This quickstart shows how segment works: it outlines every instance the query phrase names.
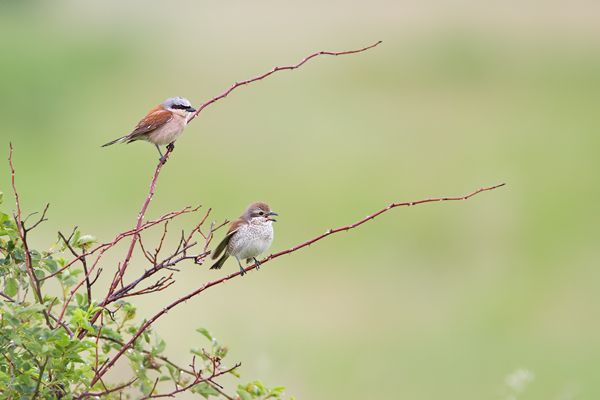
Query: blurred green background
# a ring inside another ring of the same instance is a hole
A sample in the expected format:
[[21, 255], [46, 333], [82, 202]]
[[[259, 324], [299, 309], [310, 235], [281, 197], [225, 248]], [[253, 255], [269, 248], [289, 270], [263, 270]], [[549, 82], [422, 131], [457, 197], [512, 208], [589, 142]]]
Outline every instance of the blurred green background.
[[[334, 228], [353, 223], [391, 203], [467, 194], [481, 187], [507, 182], [506, 187], [462, 201], [395, 209], [357, 229], [331, 237], [209, 291], [171, 311], [154, 326], [168, 342], [167, 354], [182, 365], [190, 364], [189, 348], [208, 345], [194, 328], [205, 327], [231, 348], [227, 363], [242, 362], [242, 382], [260, 378], [268, 385], [284, 385], [296, 399], [600, 399], [600, 215], [597, 209], [600, 193], [600, 3], [592, 1], [337, 1], [109, 2], [63, 1], [0, 2], [0, 151], [5, 161], [12, 140], [18, 188], [25, 213], [40, 211], [50, 202], [49, 220], [31, 236], [36, 248], [50, 249], [58, 230], [69, 233], [74, 226], [104, 242], [134, 225], [157, 162], [157, 151], [145, 142], [101, 148], [102, 144], [127, 134], [150, 109], [173, 95], [187, 97], [196, 107], [227, 90], [235, 82], [258, 76], [277, 66], [292, 65], [314, 52], [358, 49], [382, 40], [383, 44], [363, 54], [315, 58], [298, 70], [280, 72], [260, 82], [237, 89], [228, 98], [206, 108], [185, 130], [161, 175], [147, 217], [151, 219], [182, 207], [203, 204], [203, 209], [170, 225], [172, 245], [181, 229], [191, 229], [212, 206], [211, 221], [237, 218], [252, 201], [265, 201], [280, 215], [271, 252], [282, 251]], [[139, 318], [148, 317], [183, 294], [238, 269], [232, 260], [220, 271], [209, 271], [207, 265], [184, 264], [175, 285], [160, 294], [136, 300]], [[8, 162], [0, 164], [0, 188], [6, 195], [3, 211], [14, 209]], [[125, 254], [123, 245], [105, 257], [103, 279], [108, 280]], [[138, 251], [129, 279], [147, 267]], [[145, 240], [152, 249], [160, 231]]]

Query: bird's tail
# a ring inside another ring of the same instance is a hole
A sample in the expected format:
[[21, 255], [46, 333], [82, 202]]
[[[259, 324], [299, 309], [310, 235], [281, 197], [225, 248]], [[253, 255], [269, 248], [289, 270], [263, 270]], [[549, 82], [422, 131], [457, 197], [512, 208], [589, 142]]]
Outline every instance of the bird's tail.
[[214, 265], [210, 267], [211, 271], [213, 269], [219, 269], [223, 266], [224, 262], [228, 259], [229, 256], [226, 252]]
[[122, 137], [105, 144], [100, 147], [105, 147], [116, 143], [119, 142], [126, 140], [129, 138], [129, 135]]

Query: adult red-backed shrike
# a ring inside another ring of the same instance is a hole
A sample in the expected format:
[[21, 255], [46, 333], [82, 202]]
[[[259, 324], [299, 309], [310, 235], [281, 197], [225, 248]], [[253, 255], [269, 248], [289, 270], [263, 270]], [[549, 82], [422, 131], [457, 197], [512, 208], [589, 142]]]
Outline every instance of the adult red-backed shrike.
[[155, 145], [161, 157], [162, 163], [167, 162], [160, 150], [159, 146], [165, 145], [172, 150], [174, 147], [173, 143], [180, 135], [186, 126], [189, 115], [196, 111], [187, 99], [180, 97], [168, 98], [165, 102], [152, 109], [145, 118], [139, 122], [133, 132], [125, 136], [105, 144], [102, 147], [108, 146], [118, 142], [125, 142], [130, 143], [139, 140], [145, 140]]
[[231, 222], [230, 227], [225, 237], [219, 244], [212, 255], [212, 259], [216, 259], [225, 250], [223, 256], [209, 269], [220, 269], [229, 256], [233, 256], [237, 259], [242, 276], [245, 272], [241, 264], [240, 259], [246, 259], [247, 264], [254, 259], [256, 269], [259, 269], [260, 263], [256, 258], [263, 253], [268, 250], [273, 240], [273, 229], [272, 222], [277, 221], [270, 217], [276, 215], [267, 204], [260, 202], [256, 202], [247, 207], [243, 215], [239, 218]]

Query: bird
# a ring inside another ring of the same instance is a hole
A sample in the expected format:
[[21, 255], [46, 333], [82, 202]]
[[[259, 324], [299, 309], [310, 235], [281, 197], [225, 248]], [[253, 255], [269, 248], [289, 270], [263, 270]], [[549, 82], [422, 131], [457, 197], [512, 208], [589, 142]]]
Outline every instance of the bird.
[[230, 227], [225, 237], [219, 244], [211, 256], [213, 260], [218, 258], [224, 250], [224, 255], [209, 269], [220, 269], [230, 255], [236, 258], [240, 267], [240, 271], [242, 276], [246, 273], [239, 259], [246, 259], [247, 264], [254, 259], [256, 269], [258, 270], [261, 263], [255, 258], [268, 250], [273, 240], [273, 228], [272, 223], [277, 221], [270, 217], [279, 215], [272, 211], [268, 205], [262, 202], [255, 202], [248, 206], [242, 216], [230, 223]]
[[120, 142], [125, 142], [130, 143], [139, 140], [145, 140], [155, 145], [160, 155], [160, 161], [164, 164], [166, 160], [158, 146], [166, 144], [168, 149], [173, 150], [174, 146], [173, 142], [178, 138], [186, 126], [189, 115], [196, 111], [188, 100], [182, 97], [175, 97], [168, 99], [163, 103], [154, 108], [141, 120], [130, 134], [105, 144], [101, 147], [105, 147]]

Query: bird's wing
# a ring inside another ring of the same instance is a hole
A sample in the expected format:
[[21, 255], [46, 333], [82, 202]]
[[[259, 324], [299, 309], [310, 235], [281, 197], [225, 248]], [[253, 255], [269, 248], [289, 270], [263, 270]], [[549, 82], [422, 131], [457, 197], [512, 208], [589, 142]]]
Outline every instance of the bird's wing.
[[165, 110], [160, 106], [158, 106], [151, 111], [145, 118], [140, 121], [132, 133], [126, 136], [131, 141], [135, 140], [139, 136], [143, 134], [147, 133], [160, 127], [164, 125], [168, 122], [174, 118], [172, 112]]
[[232, 237], [237, 232], [241, 225], [247, 223], [243, 219], [239, 218], [231, 222], [228, 232], [225, 237], [219, 244], [212, 254], [210, 258], [214, 259], [218, 258], [220, 254], [224, 251]]

